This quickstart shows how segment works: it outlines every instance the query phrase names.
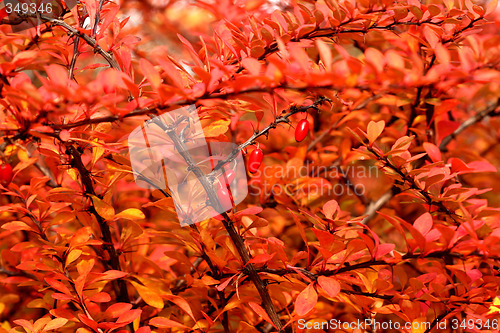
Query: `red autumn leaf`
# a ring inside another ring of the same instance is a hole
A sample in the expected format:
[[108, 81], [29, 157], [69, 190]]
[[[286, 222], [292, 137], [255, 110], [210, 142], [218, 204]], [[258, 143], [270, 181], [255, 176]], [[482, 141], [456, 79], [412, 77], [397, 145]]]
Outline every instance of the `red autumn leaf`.
[[265, 263], [269, 261], [274, 257], [275, 253], [269, 254], [265, 253], [263, 254], [259, 254], [255, 256], [250, 260], [249, 259], [248, 263], [258, 264], [262, 264]]
[[340, 283], [334, 278], [333, 277], [319, 276], [317, 280], [318, 283], [321, 288], [331, 297], [336, 297], [340, 291], [341, 289]]
[[141, 315], [142, 311], [141, 309], [132, 309], [120, 315], [116, 321], [116, 323], [125, 324], [127, 324], [133, 321], [138, 317]]
[[47, 277], [43, 280], [45, 280], [45, 282], [55, 290], [59, 291], [64, 294], [70, 296], [72, 296], [72, 293], [66, 285], [60, 281], [57, 280], [52, 278]]
[[313, 283], [310, 283], [299, 295], [296, 300], [295, 307], [295, 313], [299, 316], [304, 316], [312, 310], [317, 305], [318, 297], [313, 285]]
[[423, 146], [426, 152], [433, 162], [437, 162], [442, 160], [441, 155], [441, 153], [438, 147], [431, 143], [425, 142], [424, 141]]
[[120, 316], [124, 313], [128, 311], [132, 308], [132, 304], [128, 303], [116, 303], [111, 305], [106, 309], [106, 310], [104, 314], [105, 317], [112, 318], [116, 318]]
[[339, 209], [339, 207], [338, 202], [334, 200], [331, 200], [329, 201], [323, 205], [323, 212], [327, 218], [332, 219], [335, 214]]
[[44, 332], [52, 330], [56, 330], [64, 326], [68, 321], [68, 319], [62, 318], [55, 318], [48, 322], [43, 329], [42, 332]]
[[109, 302], [111, 301], [111, 297], [108, 293], [104, 292], [99, 292], [101, 293], [98, 293], [89, 297], [89, 301], [90, 300], [97, 303]]
[[422, 235], [426, 235], [431, 229], [433, 225], [433, 221], [432, 217], [429, 213], [425, 213], [416, 219], [413, 225]]
[[150, 83], [151, 85], [155, 90], [160, 86], [161, 82], [161, 78], [158, 72], [150, 62], [143, 58], [141, 59], [140, 60], [140, 66], [143, 73]]
[[395, 244], [385, 243], [384, 244], [380, 244], [376, 246], [374, 256], [375, 259], [378, 259], [384, 256], [389, 253], [395, 249]]
[[149, 320], [149, 324], [156, 327], [163, 328], [179, 328], [189, 330], [191, 330], [191, 328], [184, 325], [178, 322], [162, 317], [156, 317]]
[[97, 331], [98, 327], [98, 323], [95, 321], [89, 318], [87, 315], [83, 314], [79, 313], [81, 314], [78, 314], [78, 319], [85, 325], [89, 327], [95, 331]]
[[276, 330], [277, 328], [270, 318], [269, 317], [265, 310], [259, 305], [253, 302], [249, 302], [248, 305], [261, 317], [267, 322], [272, 325]]

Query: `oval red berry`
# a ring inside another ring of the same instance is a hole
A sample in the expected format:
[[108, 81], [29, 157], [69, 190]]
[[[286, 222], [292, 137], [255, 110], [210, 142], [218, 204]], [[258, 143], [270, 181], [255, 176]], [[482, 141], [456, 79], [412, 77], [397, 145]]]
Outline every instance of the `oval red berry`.
[[232, 202], [231, 195], [228, 189], [224, 187], [220, 187], [217, 191], [217, 196], [219, 203], [223, 210], [224, 211], [226, 211], [232, 208]]
[[235, 178], [236, 174], [234, 170], [230, 169], [224, 172], [226, 173], [223, 174], [223, 178], [225, 181], [227, 185], [231, 184]]
[[254, 149], [256, 150], [253, 150], [249, 157], [249, 160], [248, 169], [250, 173], [254, 173], [257, 171], [261, 164], [263, 159], [263, 154], [262, 150], [258, 149]]
[[0, 165], [0, 182], [3, 186], [7, 186], [11, 181], [13, 177], [13, 173], [12, 168], [10, 164], [5, 163], [5, 164]]
[[302, 119], [297, 125], [296, 129], [295, 130], [295, 138], [297, 142], [302, 142], [300, 141], [304, 140], [308, 133], [309, 129], [309, 121], [305, 119]]

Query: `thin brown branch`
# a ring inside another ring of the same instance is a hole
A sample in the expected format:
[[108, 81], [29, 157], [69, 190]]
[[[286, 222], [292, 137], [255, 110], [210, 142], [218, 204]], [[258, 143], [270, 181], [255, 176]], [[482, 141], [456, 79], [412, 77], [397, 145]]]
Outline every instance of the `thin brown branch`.
[[88, 44], [93, 47], [95, 51], [101, 55], [109, 64], [113, 68], [117, 70], [121, 70], [120, 67], [114, 58], [111, 52], [105, 51], [102, 47], [98, 45], [96, 39], [82, 32], [71, 26], [62, 20], [61, 19], [53, 18], [43, 15], [38, 15], [43, 21], [48, 22], [52, 25], [56, 26], [60, 26], [67, 30], [71, 35], [76, 36], [84, 40]]
[[469, 118], [462, 123], [454, 132], [445, 137], [439, 145], [439, 149], [443, 152], [447, 150], [447, 145], [462, 132], [471, 126], [479, 122], [485, 118], [489, 116], [500, 115], [500, 111], [496, 110], [500, 105], [500, 97], [494, 104], [487, 108], [474, 115], [473, 117]]
[[[332, 276], [360, 269], [369, 268], [376, 266], [390, 266], [393, 264], [380, 259], [381, 260], [370, 260], [354, 264], [342, 266], [337, 269], [324, 270], [314, 273], [306, 268], [296, 267], [293, 269], [286, 268], [282, 269], [259, 268], [258, 271], [282, 276], [286, 274], [297, 274], [298, 271], [312, 279], [316, 279], [320, 276]], [[448, 250], [426, 253], [408, 253], [402, 256], [402, 261], [407, 261], [415, 259], [440, 259], [444, 260], [448, 258], [480, 260], [486, 261], [487, 260], [495, 260], [500, 261], [500, 257], [490, 256], [485, 255], [478, 252], [473, 252], [466, 255]], [[397, 264], [401, 264], [400, 260]], [[477, 259], [471, 259], [473, 258], [479, 258]]]
[[[88, 210], [96, 219], [101, 231], [103, 242], [104, 240], [103, 247], [108, 253], [110, 258], [108, 263], [113, 270], [121, 271], [121, 267], [118, 254], [113, 244], [113, 241], [110, 229], [106, 221], [97, 211], [92, 201]], [[80, 152], [72, 145], [67, 145], [67, 154], [72, 157], [72, 161], [75, 167], [79, 171], [84, 188], [85, 194], [96, 196], [95, 190], [94, 190], [90, 173], [86, 168], [82, 161]], [[118, 301], [128, 303], [130, 302], [125, 281], [121, 279], [118, 279], [114, 285]]]
[[74, 49], [72, 59], [69, 68], [69, 78], [70, 80], [74, 79], [74, 69], [76, 64], [77, 58], [79, 54], [78, 47], [79, 49], [79, 43], [80, 39], [79, 38], [75, 38], [74, 43]]
[[331, 100], [324, 97], [318, 97], [312, 104], [304, 106], [299, 107], [295, 106], [290, 107], [289, 112], [283, 116], [278, 117], [270, 124], [260, 131], [256, 132], [248, 139], [237, 147], [229, 154], [227, 158], [218, 162], [214, 169], [211, 173], [211, 175], [215, 174], [219, 168], [235, 159], [239, 152], [248, 146], [254, 144], [256, 139], [262, 136], [267, 136], [270, 130], [275, 128], [281, 123], [290, 123], [289, 118], [293, 115], [299, 113], [308, 111], [310, 109], [318, 109], [320, 105]]
[[385, 193], [375, 201], [371, 201], [367, 206], [363, 215], [366, 215], [361, 222], [363, 224], [367, 224], [370, 220], [374, 218], [378, 210], [379, 210], [386, 204], [387, 204], [394, 195], [395, 191], [394, 192], [395, 187], [393, 187], [393, 188]]
[[100, 13], [104, 4], [105, 0], [100, 0], [96, 11], [95, 23], [94, 23], [92, 31], [90, 37], [95, 38], [100, 20]]

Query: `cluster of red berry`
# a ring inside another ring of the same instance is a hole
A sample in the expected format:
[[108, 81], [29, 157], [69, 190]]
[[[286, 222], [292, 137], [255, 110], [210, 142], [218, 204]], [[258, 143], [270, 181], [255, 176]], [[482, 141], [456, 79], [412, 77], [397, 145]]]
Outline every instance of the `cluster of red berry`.
[[[250, 173], [256, 173], [259, 168], [262, 162], [264, 156], [262, 150], [258, 148], [253, 150], [248, 159], [248, 169]], [[303, 141], [306, 137], [309, 131], [309, 122], [307, 119], [303, 119], [298, 122], [295, 131], [295, 138], [297, 142]]]
[[[232, 208], [232, 203], [233, 199], [231, 193], [228, 188], [229, 184], [231, 184], [235, 177], [235, 173], [234, 170], [227, 170], [222, 176], [216, 186], [217, 190], [217, 197], [221, 206], [224, 211], [226, 211]], [[262, 163], [264, 155], [262, 150], [259, 148], [255, 148], [250, 154], [248, 158], [248, 171], [251, 173], [256, 173]], [[299, 121], [295, 130], [295, 138], [297, 142], [303, 141], [307, 135], [309, 131], [309, 120], [303, 119]]]

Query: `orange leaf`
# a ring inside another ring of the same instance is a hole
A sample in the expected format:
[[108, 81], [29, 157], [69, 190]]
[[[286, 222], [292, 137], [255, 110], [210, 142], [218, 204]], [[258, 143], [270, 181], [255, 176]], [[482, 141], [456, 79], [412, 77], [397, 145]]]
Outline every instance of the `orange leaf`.
[[195, 317], [188, 302], [183, 298], [179, 296], [171, 295], [166, 295], [166, 298], [170, 301], [174, 303], [187, 313], [192, 319], [196, 321]]
[[203, 128], [203, 131], [205, 135], [205, 137], [216, 137], [222, 134], [225, 134], [229, 128], [230, 120], [219, 120], [215, 121], [211, 121], [209, 126]]
[[191, 328], [184, 325], [175, 321], [162, 317], [154, 317], [156, 318], [152, 318], [149, 322], [150, 325], [161, 328], [171, 328], [173, 327], [185, 329], [188, 331], [191, 331]]
[[319, 276], [321, 277], [318, 277], [317, 281], [320, 286], [330, 297], [334, 297], [337, 296], [341, 289], [340, 284], [335, 278], [323, 276]]
[[383, 131], [385, 127], [385, 121], [381, 121], [377, 122], [371, 121], [368, 125], [367, 130], [367, 134], [370, 145], [372, 145], [374, 141], [378, 138]]
[[338, 202], [335, 200], [330, 200], [323, 205], [323, 212], [328, 219], [332, 219], [335, 213], [338, 211], [339, 207]]
[[132, 220], [144, 219], [145, 217], [144, 213], [140, 210], [135, 208], [128, 208], [130, 209], [126, 209], [123, 211], [114, 216], [114, 219], [118, 219], [120, 218]]
[[93, 195], [91, 195], [92, 200], [96, 210], [98, 214], [102, 217], [107, 220], [112, 219], [114, 218], [115, 214], [114, 208], [110, 205], [106, 203], [99, 198]]
[[312, 310], [315, 306], [317, 302], [318, 298], [317, 293], [314, 288], [313, 283], [311, 283], [300, 293], [296, 300], [295, 307], [295, 312], [300, 316], [304, 316]]
[[65, 325], [68, 321], [68, 319], [62, 318], [56, 318], [48, 322], [42, 331], [43, 332], [49, 331], [50, 330], [54, 330], [59, 328]]
[[109, 294], [105, 292], [100, 292], [88, 298], [93, 302], [98, 303], [108, 302], [111, 301], [111, 298]]
[[18, 231], [23, 230], [34, 231], [32, 230], [34, 229], [24, 222], [20, 221], [12, 221], [14, 222], [10, 222], [3, 224], [1, 228], [4, 229], [11, 231]]
[[435, 162], [441, 161], [441, 152], [437, 146], [431, 143], [425, 142], [423, 144], [423, 148], [424, 148], [427, 154], [431, 159], [434, 163]]
[[249, 306], [261, 317], [270, 324], [276, 329], [278, 329], [277, 328], [272, 321], [264, 309], [259, 305], [253, 302], [248, 302]]
[[130, 281], [131, 283], [135, 288], [143, 300], [149, 305], [159, 309], [163, 309], [164, 305], [162, 298], [158, 295], [158, 293], [145, 286], [133, 281]]
[[144, 75], [148, 80], [153, 88], [156, 90], [160, 85], [162, 80], [158, 72], [151, 63], [147, 60], [143, 58], [141, 58], [139, 63], [140, 65], [141, 70]]
[[114, 270], [110, 270], [101, 274], [95, 279], [92, 282], [91, 280], [92, 283], [96, 281], [110, 280], [119, 279], [124, 277], [128, 275], [128, 273], [120, 271]]
[[132, 304], [126, 303], [115, 303], [108, 307], [103, 315], [107, 318], [116, 318], [120, 316], [124, 313], [128, 311], [132, 308]]
[[124, 313], [117, 319], [116, 323], [125, 323], [127, 324], [133, 321], [138, 317], [141, 315], [142, 311], [141, 309], [132, 309], [134, 310], [130, 310]]

